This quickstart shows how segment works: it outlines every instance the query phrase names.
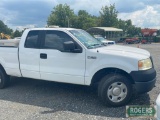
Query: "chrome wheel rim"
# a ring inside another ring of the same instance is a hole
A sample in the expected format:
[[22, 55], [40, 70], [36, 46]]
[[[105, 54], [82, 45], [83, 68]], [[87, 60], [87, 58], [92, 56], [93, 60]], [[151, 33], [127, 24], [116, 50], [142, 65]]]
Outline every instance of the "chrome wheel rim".
[[110, 101], [111, 100], [113, 102], [117, 103], [122, 101], [126, 98], [127, 94], [128, 90], [127, 92], [127, 87], [124, 83], [120, 82], [114, 82], [116, 83], [112, 83], [109, 87], [107, 93], [107, 95]]

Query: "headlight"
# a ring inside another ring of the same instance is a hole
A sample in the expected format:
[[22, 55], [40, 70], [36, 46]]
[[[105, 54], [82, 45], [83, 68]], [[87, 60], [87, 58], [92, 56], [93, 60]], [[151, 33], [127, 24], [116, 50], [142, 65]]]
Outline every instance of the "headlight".
[[152, 63], [150, 58], [144, 60], [140, 60], [138, 63], [138, 66], [139, 70], [146, 70], [152, 68]]

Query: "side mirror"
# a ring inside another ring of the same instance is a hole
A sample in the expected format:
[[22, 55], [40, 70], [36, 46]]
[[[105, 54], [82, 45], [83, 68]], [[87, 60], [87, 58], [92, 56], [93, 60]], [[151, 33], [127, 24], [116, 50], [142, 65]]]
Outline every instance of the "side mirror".
[[75, 45], [72, 41], [68, 41], [63, 43], [64, 49], [66, 51], [73, 51], [75, 49]]
[[82, 53], [82, 50], [80, 49], [75, 49], [75, 43], [71, 41], [66, 41], [68, 42], [64, 42], [63, 44], [65, 52], [69, 52], [78, 53]]

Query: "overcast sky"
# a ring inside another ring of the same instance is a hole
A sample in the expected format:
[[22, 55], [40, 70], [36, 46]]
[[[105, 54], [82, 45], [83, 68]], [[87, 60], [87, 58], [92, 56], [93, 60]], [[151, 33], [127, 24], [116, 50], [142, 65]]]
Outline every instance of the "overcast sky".
[[133, 24], [137, 26], [137, 27], [148, 28], [156, 28], [160, 29], [160, 0], [0, 0], [0, 20], [1, 20], [11, 28], [15, 29], [19, 28], [28, 27], [34, 27], [32, 26], [39, 27], [44, 27], [47, 23], [46, 24], [47, 19], [51, 12], [54, 6], [58, 5], [59, 4], [66, 4], [70, 5], [71, 9], [73, 9], [75, 13], [80, 10], [85, 10], [91, 14], [94, 15], [98, 16], [102, 6], [109, 5], [115, 3], [117, 9], [119, 13], [117, 17], [124, 20], [131, 19], [133, 23]]

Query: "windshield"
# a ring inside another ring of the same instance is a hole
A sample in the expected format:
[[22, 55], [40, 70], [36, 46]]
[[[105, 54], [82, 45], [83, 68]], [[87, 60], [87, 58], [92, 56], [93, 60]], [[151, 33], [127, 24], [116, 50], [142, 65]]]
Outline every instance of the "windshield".
[[83, 30], [69, 30], [69, 32], [73, 35], [84, 45], [89, 49], [100, 47], [105, 46], [102, 44], [103, 43], [99, 41], [93, 37], [88, 33]]

